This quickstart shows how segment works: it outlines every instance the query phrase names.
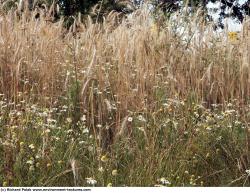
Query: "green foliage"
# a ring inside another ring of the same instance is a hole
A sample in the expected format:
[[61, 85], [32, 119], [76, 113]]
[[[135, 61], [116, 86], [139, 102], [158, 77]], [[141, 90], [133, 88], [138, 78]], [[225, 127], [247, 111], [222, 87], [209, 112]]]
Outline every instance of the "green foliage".
[[83, 14], [88, 14], [91, 8], [99, 2], [99, 0], [58, 0], [58, 3], [62, 9], [62, 14], [67, 17], [67, 16], [71, 16], [77, 14], [79, 12]]
[[[115, 11], [121, 13], [130, 13], [137, 9], [135, 7], [139, 7], [145, 3], [141, 0], [129, 1], [131, 0], [117, 0], [119, 1], [111, 0], [39, 0], [34, 4], [30, 5], [31, 8], [36, 6], [41, 7], [44, 5], [50, 6], [54, 3], [60, 7], [60, 11], [56, 17], [66, 17], [66, 26], [70, 26], [73, 22], [73, 20], [71, 16], [75, 16], [79, 13], [86, 15], [91, 15], [97, 20], [101, 21], [103, 15], [110, 13], [108, 12]], [[163, 12], [167, 19], [172, 13], [180, 11], [183, 6], [188, 6], [191, 12], [196, 12], [198, 8], [202, 8], [204, 15], [208, 20], [212, 20], [211, 14], [208, 13], [207, 7], [208, 3], [215, 3], [219, 1], [215, 0], [206, 0], [208, 1], [200, 0], [172, 0], [168, 1], [164, 0], [152, 0], [146, 2], [151, 4], [154, 8], [157, 16]], [[217, 9], [209, 10], [213, 15], [213, 11], [217, 11], [219, 14], [219, 19], [218, 26], [224, 28], [223, 19], [227, 17], [231, 17], [238, 20], [238, 21], [243, 22], [245, 15], [249, 15], [250, 11], [249, 0], [242, 3], [234, 3], [234, 0], [224, 0], [219, 2], [222, 4]], [[13, 8], [17, 8], [18, 0], [7, 0], [2, 6], [5, 11]], [[231, 9], [231, 12], [227, 11]]]
[[[129, 124], [132, 129], [130, 136], [120, 138], [112, 146], [110, 152], [102, 154], [98, 141], [90, 131], [85, 120], [78, 120], [77, 124], [78, 130], [72, 129], [72, 118], [66, 116], [75, 113], [74, 109], [68, 108], [65, 113], [65, 106], [56, 106], [50, 109], [42, 108], [36, 105], [22, 104], [26, 106], [26, 112], [10, 110], [10, 117], [1, 116], [1, 120], [7, 123], [0, 132], [2, 142], [0, 146], [1, 150], [0, 159], [2, 163], [0, 177], [1, 183], [8, 182], [8, 186], [72, 186], [76, 185], [87, 186], [92, 182], [98, 186], [107, 186], [110, 182], [114, 186], [147, 186], [162, 185], [164, 178], [169, 186], [225, 186], [230, 184], [240, 186], [246, 183], [245, 178], [231, 184], [239, 174], [236, 161], [244, 150], [245, 138], [245, 124], [241, 122], [238, 110], [230, 103], [225, 110], [216, 107], [212, 110], [205, 108], [201, 105], [193, 103], [170, 99], [162, 102], [154, 112], [142, 112], [131, 115]], [[1, 152], [14, 152], [13, 165], [6, 164], [7, 155]], [[64, 112], [64, 119], [58, 119], [58, 112]], [[71, 92], [74, 100], [75, 87]], [[77, 170], [77, 176], [74, 176], [73, 170]]]

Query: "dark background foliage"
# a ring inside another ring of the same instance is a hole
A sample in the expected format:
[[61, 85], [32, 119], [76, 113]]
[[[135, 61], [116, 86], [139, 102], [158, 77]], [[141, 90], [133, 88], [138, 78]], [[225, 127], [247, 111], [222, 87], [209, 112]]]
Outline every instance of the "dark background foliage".
[[[80, 13], [84, 15], [90, 14], [94, 9], [98, 15], [103, 16], [111, 11], [115, 11], [121, 13], [130, 13], [134, 11], [145, 3], [149, 3], [153, 9], [156, 13], [161, 12], [168, 16], [172, 13], [180, 10], [184, 6], [188, 6], [190, 11], [193, 12], [200, 8], [203, 10], [205, 15], [208, 20], [212, 20], [211, 14], [215, 12], [219, 13], [219, 17], [218, 26], [223, 28], [223, 18], [230, 17], [234, 19], [239, 22], [243, 22], [246, 15], [250, 15], [250, 0], [246, 0], [242, 3], [238, 0], [28, 0], [34, 5], [28, 6], [31, 7], [40, 6], [43, 4], [52, 5], [53, 2], [59, 6], [60, 10], [59, 17], [63, 17], [67, 18], [71, 16], [74, 16]], [[16, 3], [16, 4], [21, 0], [3, 0], [3, 4], [4, 3], [9, 6], [12, 6]], [[211, 9], [208, 13], [208, 3], [217, 3], [220, 2], [220, 6], [215, 9]]]

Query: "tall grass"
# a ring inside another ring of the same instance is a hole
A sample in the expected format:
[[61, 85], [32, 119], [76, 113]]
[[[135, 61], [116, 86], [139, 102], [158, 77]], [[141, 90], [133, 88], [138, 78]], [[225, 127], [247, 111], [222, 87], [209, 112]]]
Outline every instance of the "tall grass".
[[161, 185], [176, 186], [241, 186], [249, 185], [248, 178], [250, 166], [244, 158], [249, 157], [248, 143], [249, 99], [250, 30], [247, 21], [237, 38], [229, 38], [227, 29], [220, 33], [214, 31], [212, 25], [206, 24], [198, 13], [191, 17], [180, 15], [169, 21], [154, 21], [146, 10], [138, 10], [118, 25], [118, 16], [114, 13], [107, 16], [102, 24], [97, 24], [89, 19], [82, 23], [78, 18], [68, 31], [63, 28], [63, 21], [52, 23], [44, 17], [35, 20], [35, 13], [27, 12], [21, 15], [12, 10], [0, 16], [0, 127], [0, 181], [3, 186], [76, 186], [94, 185], [101, 186], [157, 186]]

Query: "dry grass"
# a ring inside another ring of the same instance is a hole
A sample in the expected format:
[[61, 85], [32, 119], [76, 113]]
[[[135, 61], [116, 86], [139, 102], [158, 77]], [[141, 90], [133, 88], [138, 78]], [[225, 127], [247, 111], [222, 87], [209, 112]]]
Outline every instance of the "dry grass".
[[[173, 186], [220, 185], [246, 185], [246, 173], [237, 170], [237, 160], [243, 152], [248, 153], [244, 137], [247, 133], [249, 119], [250, 67], [250, 28], [246, 24], [236, 40], [228, 38], [228, 30], [216, 34], [210, 25], [205, 25], [198, 14], [191, 17], [179, 16], [173, 21], [154, 23], [149, 14], [141, 10], [117, 25], [115, 14], [110, 14], [102, 24], [95, 24], [89, 18], [84, 24], [76, 20], [69, 32], [65, 31], [62, 21], [51, 23], [44, 18], [34, 19], [31, 12], [18, 17], [14, 11], [0, 15], [0, 83], [1, 103], [0, 124], [3, 128], [0, 132], [1, 151], [2, 173], [0, 179], [4, 185], [84, 185], [86, 176], [88, 184], [95, 183], [95, 178], [99, 186], [105, 186], [110, 182], [117, 186], [126, 185], [151, 186], [157, 183], [163, 183], [164, 179], [157, 182], [157, 178], [166, 177]], [[108, 157], [106, 161], [100, 160], [103, 155]], [[113, 170], [118, 169], [118, 175]], [[59, 179], [66, 176], [65, 180]], [[28, 171], [29, 175], [23, 175]]]

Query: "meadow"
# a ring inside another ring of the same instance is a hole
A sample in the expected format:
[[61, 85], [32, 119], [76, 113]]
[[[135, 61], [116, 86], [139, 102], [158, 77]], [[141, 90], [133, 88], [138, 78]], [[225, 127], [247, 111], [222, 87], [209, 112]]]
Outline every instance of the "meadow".
[[226, 28], [220, 32], [214, 31], [213, 25], [205, 22], [198, 11], [193, 17], [180, 14], [170, 21], [154, 20], [148, 11], [138, 10], [120, 23], [116, 13], [109, 14], [102, 23], [97, 23], [90, 18], [86, 18], [83, 23], [78, 17], [70, 29], [66, 30], [62, 20], [53, 23], [44, 17], [35, 18], [35, 13], [28, 11], [19, 16], [15, 11], [0, 12], [0, 186], [182, 186], [250, 186], [250, 105], [249, 101], [250, 91], [250, 32], [249, 21], [244, 23], [241, 33], [229, 32]]

